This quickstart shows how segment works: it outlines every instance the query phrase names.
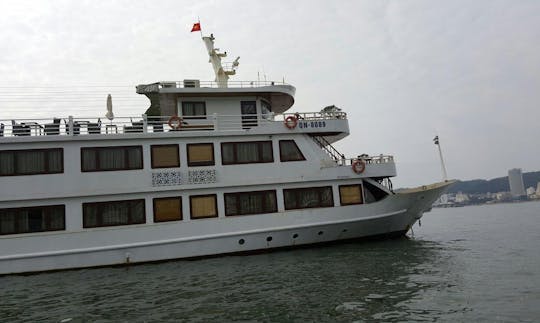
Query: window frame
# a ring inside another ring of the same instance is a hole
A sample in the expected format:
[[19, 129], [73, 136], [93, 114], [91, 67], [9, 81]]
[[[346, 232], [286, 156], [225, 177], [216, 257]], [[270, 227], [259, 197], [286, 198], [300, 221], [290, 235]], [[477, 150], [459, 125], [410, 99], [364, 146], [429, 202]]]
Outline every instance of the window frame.
[[[182, 221], [183, 219], [183, 204], [182, 197], [180, 196], [173, 196], [169, 197], [164, 197], [154, 198], [152, 199], [153, 207], [153, 222], [156, 223], [168, 222], [177, 221]], [[156, 213], [157, 215], [156, 208], [156, 201], [163, 200], [171, 200], [174, 199], [179, 200], [180, 204], [180, 217], [179, 219], [167, 220], [156, 220]]]
[[66, 209], [64, 204], [57, 205], [52, 205], [36, 206], [28, 207], [6, 208], [0, 209], [0, 218], [4, 212], [23, 212], [21, 211], [40, 209], [44, 212], [47, 212], [49, 209], [58, 208], [62, 210], [62, 227], [57, 229], [50, 229], [50, 224], [51, 220], [50, 218], [50, 214], [42, 214], [42, 219], [45, 215], [45, 223], [48, 223], [48, 228], [38, 231], [20, 231], [16, 230], [20, 227], [19, 221], [22, 217], [20, 215], [16, 215], [14, 220], [15, 224], [15, 231], [8, 233], [3, 233], [2, 234], [0, 230], [0, 236], [7, 235], [23, 234], [36, 233], [58, 231], [66, 231], [66, 214], [65, 209]]
[[[130, 146], [111, 146], [89, 147], [81, 147], [80, 150], [81, 168], [81, 172], [93, 172], [110, 171], [114, 171], [135, 170], [144, 169], [144, 163], [143, 150], [142, 145], [132, 145]], [[124, 149], [124, 168], [100, 168], [99, 152], [101, 150], [111, 150], [114, 149]], [[140, 152], [140, 167], [134, 168], [129, 168], [128, 149], [126, 148], [138, 148]], [[92, 150], [96, 152], [95, 161], [96, 165], [96, 169], [84, 169], [84, 164], [83, 151], [92, 151]]]
[[[156, 145], [150, 145], [151, 164], [151, 168], [153, 169], [170, 168], [176, 168], [180, 167], [180, 152], [179, 145], [177, 144], [158, 144]], [[156, 148], [170, 147], [174, 147], [176, 148], [176, 152], [177, 164], [174, 166], [164, 166], [158, 167], [154, 165], [154, 161], [155, 161], [153, 148], [157, 147]]]
[[[277, 196], [277, 190], [262, 190], [264, 191], [241, 192], [236, 192], [224, 193], [224, 198], [225, 216], [239, 216], [259, 214], [274, 213], [278, 213]], [[240, 213], [240, 196], [243, 194], [248, 194], [259, 195], [263, 196], [263, 212]], [[236, 196], [236, 205], [237, 213], [229, 214], [227, 208], [227, 196]], [[275, 210], [269, 211], [265, 206], [265, 193], [273, 193], [274, 204], [275, 206]]]
[[[359, 183], [357, 184], [353, 184], [339, 185], [338, 189], [340, 201], [340, 205], [342, 206], [355, 205], [360, 205], [365, 204], [363, 193], [363, 185]], [[360, 191], [360, 195], [361, 201], [360, 203], [344, 203], [342, 197], [341, 188], [344, 187], [357, 187], [355, 186], [359, 187]]]
[[[186, 119], [187, 120], [194, 120], [207, 119], [207, 114], [206, 101], [181, 101], [182, 115], [182, 117]], [[186, 114], [185, 107], [186, 104], [194, 104], [196, 103], [202, 103], [203, 105], [204, 111], [204, 115], [190, 115]]]
[[[221, 142], [221, 159], [222, 165], [232, 165], [253, 164], [270, 163], [274, 163], [274, 153], [273, 144], [272, 140], [258, 140], [256, 141], [249, 141], [227, 142]], [[271, 151], [271, 161], [242, 162], [237, 161], [237, 148], [239, 144], [251, 144], [254, 143], [258, 144], [258, 156], [260, 160], [262, 160], [263, 152], [263, 143], [269, 143]], [[228, 145], [233, 144], [233, 150], [234, 162], [225, 162], [225, 159], [223, 157], [224, 145]]]
[[[214, 143], [192, 143], [190, 144], [186, 144], [186, 149], [187, 157], [188, 167], [209, 166], [215, 166], [215, 154]], [[210, 162], [194, 162], [190, 161], [190, 152], [189, 147], [192, 146], [205, 146], [207, 145], [211, 145], [212, 151], [212, 161]]]
[[[191, 195], [189, 196], [190, 210], [190, 220], [195, 220], [213, 218], [218, 218], [219, 216], [219, 212], [217, 198], [217, 194], [204, 194], [200, 195]], [[214, 197], [214, 205], [216, 213], [215, 215], [209, 216], [193, 217], [193, 198], [197, 198], [210, 197], [210, 196]]]
[[[320, 187], [307, 187], [299, 188], [283, 189], [284, 209], [288, 210], [307, 209], [316, 208], [335, 207], [335, 203], [333, 193], [333, 186], [322, 186]], [[303, 207], [298, 207], [299, 196], [299, 192], [308, 190], [317, 190], [319, 204], [315, 206]], [[327, 189], [330, 188], [331, 205], [321, 205], [321, 193], [323, 189]], [[287, 206], [285, 195], [287, 191], [294, 192], [295, 196], [295, 201], [296, 207], [291, 208]]]
[[[292, 139], [286, 139], [284, 140], [279, 140], [279, 144], [278, 142], [279, 148], [280, 158], [280, 162], [290, 162], [301, 161], [305, 161], [306, 159], [304, 155], [296, 143], [296, 141]], [[284, 157], [282, 153], [282, 142], [292, 142], [300, 154], [302, 158], [303, 159], [284, 159]]]
[[[135, 225], [140, 224], [146, 224], [146, 202], [144, 198], [140, 199], [120, 200], [111, 201], [99, 202], [92, 202], [82, 203], [82, 218], [83, 226], [82, 224], [83, 229], [114, 227], [119, 226]], [[142, 207], [143, 215], [143, 222], [133, 222], [132, 219], [131, 209], [128, 215], [128, 223], [117, 224], [105, 225], [102, 224], [103, 220], [101, 217], [103, 212], [101, 206], [113, 204], [117, 203], [134, 202], [142, 201], [143, 205]], [[85, 210], [86, 210], [85, 206], [97, 206], [98, 208], [97, 217], [99, 218], [95, 221], [99, 223], [94, 226], [90, 226], [86, 224], [85, 214]]]
[[[13, 153], [13, 159], [14, 169], [13, 173], [9, 173], [5, 174], [0, 173], [0, 177], [5, 176], [24, 176], [37, 175], [56, 174], [60, 174], [64, 173], [64, 148], [41, 148], [39, 149], [23, 149], [5, 150], [1, 150], [0, 154], [5, 153]], [[35, 152], [37, 151], [41, 151], [46, 153], [45, 162], [45, 172], [35, 172], [23, 173], [17, 172], [17, 167], [18, 163], [17, 158], [17, 152]], [[50, 171], [50, 166], [49, 153], [53, 151], [60, 151], [60, 166], [61, 166], [59, 171]]]

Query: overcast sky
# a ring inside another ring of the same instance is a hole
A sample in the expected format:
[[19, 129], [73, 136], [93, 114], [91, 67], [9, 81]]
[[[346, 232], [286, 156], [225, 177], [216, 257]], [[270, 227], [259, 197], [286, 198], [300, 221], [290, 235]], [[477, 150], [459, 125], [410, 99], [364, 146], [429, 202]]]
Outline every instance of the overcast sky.
[[325, 106], [335, 104], [349, 114], [351, 135], [337, 144], [337, 149], [350, 156], [366, 153], [395, 155], [399, 175], [393, 180], [396, 187], [421, 185], [441, 179], [440, 163], [433, 137], [439, 134], [449, 176], [463, 180], [504, 176], [510, 168], [521, 168], [525, 171], [540, 171], [540, 1], [379, 1], [172, 1], [2, 1], [0, 28], [0, 119], [73, 115], [104, 115], [106, 93], [113, 94], [115, 114], [120, 116], [139, 115], [149, 106], [146, 98], [135, 94], [134, 85], [159, 81], [191, 79], [213, 80], [213, 73], [199, 34], [188, 32], [199, 16], [204, 34], [215, 33], [217, 47], [228, 51], [230, 60], [241, 55], [239, 72], [232, 80], [257, 80], [257, 74], [270, 80], [284, 80], [297, 88], [295, 111], [318, 111]]

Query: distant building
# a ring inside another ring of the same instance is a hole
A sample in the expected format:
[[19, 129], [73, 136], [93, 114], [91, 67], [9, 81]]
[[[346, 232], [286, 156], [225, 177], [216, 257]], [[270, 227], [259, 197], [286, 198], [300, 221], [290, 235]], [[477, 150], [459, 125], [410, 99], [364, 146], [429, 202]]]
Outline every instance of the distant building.
[[534, 187], [531, 187], [527, 188], [526, 192], [527, 196], [530, 196], [535, 195], [536, 191]]
[[458, 203], [465, 203], [469, 201], [469, 199], [468, 195], [461, 192], [458, 192], [455, 197], [455, 202]]
[[540, 197], [540, 182], [537, 183], [536, 196], [539, 197]]
[[511, 195], [515, 198], [519, 197], [526, 196], [526, 194], [524, 186], [523, 177], [521, 169], [515, 168], [517, 169], [512, 169], [508, 171], [508, 178], [510, 187], [510, 191]]

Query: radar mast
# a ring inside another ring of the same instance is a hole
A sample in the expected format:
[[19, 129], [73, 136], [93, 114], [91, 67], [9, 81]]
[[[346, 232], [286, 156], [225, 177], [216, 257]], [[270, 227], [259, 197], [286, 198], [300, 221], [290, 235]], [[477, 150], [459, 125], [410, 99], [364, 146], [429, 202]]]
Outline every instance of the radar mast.
[[227, 52], [220, 53], [218, 48], [213, 47], [215, 38], [212, 33], [210, 36], [206, 36], [202, 37], [209, 55], [209, 61], [212, 65], [215, 75], [215, 80], [219, 88], [228, 88], [228, 80], [230, 75], [235, 75], [239, 62], [240, 57], [238, 57], [231, 63], [226, 63], [222, 64], [221, 58], [227, 56]]

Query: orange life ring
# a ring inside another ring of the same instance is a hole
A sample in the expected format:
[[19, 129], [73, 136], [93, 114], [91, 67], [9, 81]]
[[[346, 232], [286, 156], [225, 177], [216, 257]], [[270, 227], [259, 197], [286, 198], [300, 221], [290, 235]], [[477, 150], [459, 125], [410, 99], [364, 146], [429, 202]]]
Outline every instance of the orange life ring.
[[172, 115], [168, 121], [168, 124], [173, 130], [177, 130], [181, 127], [182, 121], [183, 120], [176, 115], [173, 116]]
[[298, 119], [294, 116], [288, 116], [284, 121], [285, 126], [289, 129], [293, 129], [297, 126], [298, 122]]
[[364, 172], [366, 165], [365, 161], [360, 159], [359, 160], [355, 160], [352, 164], [352, 169], [355, 173], [360, 174]]

